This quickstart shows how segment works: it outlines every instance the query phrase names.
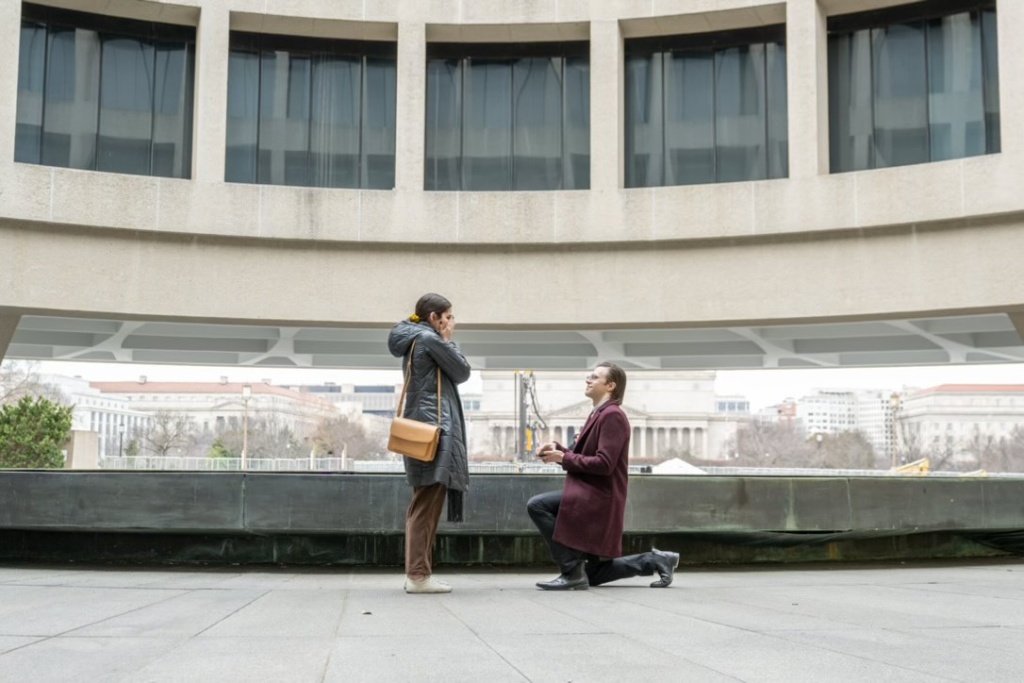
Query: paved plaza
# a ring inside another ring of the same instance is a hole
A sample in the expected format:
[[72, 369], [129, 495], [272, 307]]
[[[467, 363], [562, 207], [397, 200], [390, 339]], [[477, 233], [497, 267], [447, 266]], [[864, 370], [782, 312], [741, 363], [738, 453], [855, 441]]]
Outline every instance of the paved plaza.
[[596, 681], [1024, 681], [1024, 559], [948, 564], [808, 565], [747, 568], [681, 568], [671, 589], [650, 589], [642, 578], [581, 592], [547, 594], [532, 584], [550, 574], [531, 571], [469, 570], [438, 572], [456, 586], [451, 595], [404, 595], [399, 569], [203, 567], [153, 568], [0, 565], [0, 682], [95, 681], [311, 681], [545, 681], [578, 683]]

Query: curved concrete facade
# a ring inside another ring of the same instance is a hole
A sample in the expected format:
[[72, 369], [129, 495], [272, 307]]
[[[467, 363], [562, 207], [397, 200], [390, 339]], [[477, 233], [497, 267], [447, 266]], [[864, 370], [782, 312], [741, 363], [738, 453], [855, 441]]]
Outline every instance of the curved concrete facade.
[[[441, 291], [455, 301], [464, 329], [577, 329], [727, 327], [1006, 314], [1023, 331], [1024, 293], [1018, 254], [1024, 253], [1024, 80], [1012, 76], [1024, 69], [1024, 2], [998, 3], [1002, 152], [992, 155], [870, 171], [829, 174], [826, 22], [828, 15], [901, 4], [890, 0], [571, 0], [501, 3], [458, 1], [197, 0], [192, 2], [120, 0], [49, 0], [42, 4], [198, 27], [192, 178], [184, 180], [104, 173], [13, 163], [20, 6], [14, 1], [0, 6], [0, 353], [9, 329], [24, 315], [302, 326], [383, 326], [404, 315], [422, 291]], [[229, 31], [397, 40], [396, 188], [389, 191], [298, 188], [224, 183]], [[788, 60], [789, 177], [779, 180], [639, 189], [624, 189], [623, 38], [701, 32], [785, 23]], [[536, 41], [588, 39], [591, 47], [591, 190], [537, 192], [424, 192], [425, 49], [429, 41]]]

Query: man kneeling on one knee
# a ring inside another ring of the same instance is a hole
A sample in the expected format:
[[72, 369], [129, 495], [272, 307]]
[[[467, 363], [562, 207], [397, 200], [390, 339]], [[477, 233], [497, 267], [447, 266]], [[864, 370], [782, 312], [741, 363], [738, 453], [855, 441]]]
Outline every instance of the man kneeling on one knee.
[[584, 589], [628, 577], [660, 575], [651, 587], [667, 587], [672, 583], [674, 570], [678, 565], [679, 554], [653, 549], [649, 552], [620, 558], [628, 482], [628, 452], [631, 434], [630, 423], [621, 407], [626, 385], [626, 373], [616, 365], [606, 362], [598, 365], [586, 379], [585, 395], [593, 401], [593, 410], [574, 442], [567, 447], [552, 441], [541, 445], [537, 455], [545, 462], [559, 464], [566, 473], [563, 490], [544, 493], [532, 497], [527, 504], [528, 513], [547, 543], [561, 573], [556, 579], [536, 583], [542, 590]]

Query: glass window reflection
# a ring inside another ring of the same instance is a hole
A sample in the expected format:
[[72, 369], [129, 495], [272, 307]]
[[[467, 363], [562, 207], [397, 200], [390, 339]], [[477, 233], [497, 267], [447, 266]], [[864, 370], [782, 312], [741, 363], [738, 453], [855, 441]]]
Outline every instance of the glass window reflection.
[[999, 151], [998, 64], [995, 37], [995, 4], [989, 0], [952, 0], [934, 8], [946, 14], [922, 15], [929, 7], [918, 5], [833, 18], [829, 23], [829, 103], [831, 168], [834, 173], [967, 157]]
[[481, 191], [583, 189], [589, 188], [590, 141], [588, 45], [581, 43], [508, 45], [435, 44], [428, 46], [425, 189]]
[[232, 32], [229, 69], [227, 141], [225, 179], [234, 182], [319, 187], [385, 189], [394, 188], [396, 82], [395, 49], [394, 43], [306, 39]]
[[462, 188], [468, 190], [501, 190], [510, 188], [512, 176], [511, 162], [512, 146], [511, 78], [512, 72], [511, 64], [506, 61], [490, 60], [467, 60], [465, 67], [465, 98], [463, 124], [463, 167]]
[[185, 178], [191, 175], [192, 112], [195, 29], [121, 19], [25, 4], [23, 12], [19, 73], [15, 161], [80, 169]]
[[786, 54], [784, 44], [784, 26], [713, 34], [634, 39], [626, 42], [625, 81], [625, 181], [627, 188], [742, 181], [788, 176], [788, 111], [786, 103]]
[[462, 135], [462, 61], [453, 59], [437, 59], [428, 61], [427, 72], [426, 149], [425, 190], [435, 190], [452, 191], [461, 189]]
[[15, 162], [40, 163], [45, 74], [44, 75], [47, 30], [45, 24], [26, 21], [21, 25], [18, 83], [18, 96], [16, 118]]

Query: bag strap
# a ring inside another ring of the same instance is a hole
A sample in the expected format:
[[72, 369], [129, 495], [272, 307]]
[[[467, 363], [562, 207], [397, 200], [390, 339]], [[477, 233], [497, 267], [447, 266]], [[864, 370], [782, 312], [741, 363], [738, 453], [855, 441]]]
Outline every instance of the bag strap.
[[[402, 417], [405, 399], [412, 371], [413, 357], [416, 341], [414, 341], [410, 349], [409, 356], [409, 360], [405, 375], [402, 392], [400, 398], [396, 412], [396, 417]], [[441, 374], [439, 366], [437, 369], [437, 422], [439, 427], [441, 422]]]

